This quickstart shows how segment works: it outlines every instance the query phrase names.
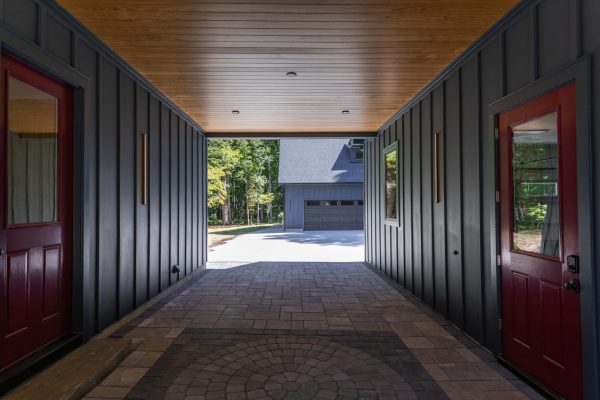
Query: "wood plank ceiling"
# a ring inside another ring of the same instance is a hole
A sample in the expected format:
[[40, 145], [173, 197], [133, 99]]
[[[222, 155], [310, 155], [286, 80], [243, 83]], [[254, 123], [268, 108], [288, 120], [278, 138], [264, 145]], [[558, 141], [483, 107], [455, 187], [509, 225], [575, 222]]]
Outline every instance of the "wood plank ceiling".
[[[200, 124], [207, 132], [236, 132], [253, 133], [288, 132], [373, 132], [516, 4], [517, 0], [203, 0], [57, 0], [64, 7]], [[285, 76], [289, 72], [296, 72], [296, 77]]]

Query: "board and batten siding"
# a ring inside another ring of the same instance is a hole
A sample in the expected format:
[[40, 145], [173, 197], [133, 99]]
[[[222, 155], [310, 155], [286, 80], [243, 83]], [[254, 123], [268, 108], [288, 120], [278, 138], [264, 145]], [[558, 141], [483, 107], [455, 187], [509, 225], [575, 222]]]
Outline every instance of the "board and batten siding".
[[[494, 137], [490, 132], [488, 107], [493, 103], [582, 61], [590, 65], [590, 86], [591, 158], [600, 156], [600, 50], [600, 0], [542, 0], [524, 2], [385, 124], [377, 137], [367, 142], [365, 152], [365, 255], [367, 263], [388, 275], [487, 348], [495, 352], [499, 351], [498, 302], [495, 257], [495, 168]], [[591, 210], [592, 242], [588, 287], [597, 299], [581, 305], [588, 314], [582, 329], [590, 340], [584, 338], [584, 364], [593, 368], [586, 372], [589, 383], [594, 370], [598, 371], [598, 354], [597, 323], [600, 319], [598, 306], [599, 268], [593, 249], [600, 249], [600, 213], [592, 211], [600, 209], [600, 163], [595, 162], [591, 174], [593, 180], [591, 201], [580, 206]], [[384, 223], [383, 149], [396, 141], [399, 145], [399, 196], [400, 228]], [[433, 202], [433, 134], [440, 132], [441, 202]], [[586, 398], [598, 398], [597, 388], [587, 388]]]
[[284, 199], [285, 203], [284, 218], [284, 229], [304, 229], [304, 206], [306, 200], [363, 200], [363, 184], [340, 184], [284, 184]]
[[[134, 70], [115, 55], [76, 21], [50, 0], [1, 0], [0, 5], [0, 43], [1, 49], [75, 88], [75, 195], [73, 328], [88, 337], [108, 326], [192, 272], [204, 268], [206, 260], [206, 155], [207, 140], [197, 125]], [[141, 136], [144, 132], [148, 137], [148, 201], [146, 205], [141, 204], [140, 176], [142, 167]], [[179, 265], [180, 273], [170, 272], [173, 265]]]

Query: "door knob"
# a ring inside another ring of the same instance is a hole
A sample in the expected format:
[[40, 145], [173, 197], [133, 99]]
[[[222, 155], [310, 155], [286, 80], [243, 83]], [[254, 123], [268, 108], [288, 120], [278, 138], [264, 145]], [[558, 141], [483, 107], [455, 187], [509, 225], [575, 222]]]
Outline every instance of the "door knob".
[[580, 289], [580, 282], [576, 279], [571, 279], [571, 280], [564, 282], [564, 288], [571, 291], [575, 293], [579, 293]]

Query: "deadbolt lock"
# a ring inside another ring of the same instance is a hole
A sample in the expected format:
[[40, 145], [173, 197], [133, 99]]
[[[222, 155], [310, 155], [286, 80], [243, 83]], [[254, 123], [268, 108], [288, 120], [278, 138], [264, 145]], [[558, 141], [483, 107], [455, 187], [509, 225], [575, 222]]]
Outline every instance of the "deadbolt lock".
[[575, 255], [571, 255], [567, 257], [567, 268], [569, 272], [574, 273], [579, 273], [579, 256]]

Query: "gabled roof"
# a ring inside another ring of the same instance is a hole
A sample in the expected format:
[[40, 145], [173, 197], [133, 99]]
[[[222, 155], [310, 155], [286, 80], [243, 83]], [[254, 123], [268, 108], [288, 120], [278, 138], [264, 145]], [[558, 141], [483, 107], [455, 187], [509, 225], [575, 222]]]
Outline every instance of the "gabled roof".
[[283, 184], [300, 183], [363, 183], [363, 162], [351, 162], [351, 152], [348, 146], [348, 139], [280, 139], [279, 183]]

